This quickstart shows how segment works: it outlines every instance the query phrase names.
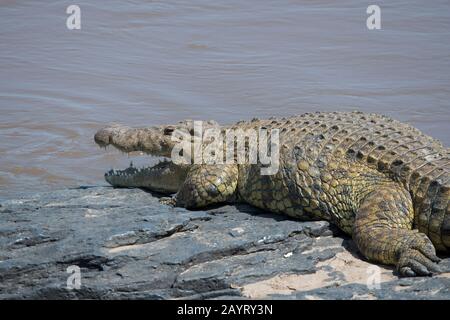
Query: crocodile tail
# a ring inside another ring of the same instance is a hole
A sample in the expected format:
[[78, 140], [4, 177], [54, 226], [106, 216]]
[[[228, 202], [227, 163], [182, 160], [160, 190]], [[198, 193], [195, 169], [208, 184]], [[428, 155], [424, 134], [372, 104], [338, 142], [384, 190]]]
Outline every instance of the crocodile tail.
[[441, 229], [442, 239], [443, 242], [448, 252], [449, 250], [450, 252], [450, 205], [447, 205], [447, 207], [446, 216]]
[[442, 192], [436, 206], [435, 207], [437, 212], [440, 212], [440, 206], [442, 206], [444, 213], [444, 217], [442, 221], [441, 229], [441, 240], [447, 251], [450, 251], [450, 186], [448, 185], [441, 189]]
[[[415, 225], [420, 231], [428, 235], [437, 249], [441, 251], [450, 251], [450, 206], [449, 202], [450, 198], [450, 174], [443, 168], [436, 169], [428, 175], [423, 175], [420, 179], [416, 179], [411, 185], [411, 191], [413, 195], [415, 211]], [[440, 176], [433, 172], [442, 172]]]
[[448, 209], [450, 182], [450, 158], [447, 150], [443, 147], [436, 145], [434, 141], [424, 141], [419, 138], [419, 142], [422, 146], [414, 151], [407, 153], [393, 161], [390, 165], [390, 170], [405, 186], [410, 192], [413, 199], [415, 215], [415, 226], [420, 231], [427, 234], [437, 249], [443, 251], [449, 250], [450, 246], [450, 224], [446, 223], [448, 220]]

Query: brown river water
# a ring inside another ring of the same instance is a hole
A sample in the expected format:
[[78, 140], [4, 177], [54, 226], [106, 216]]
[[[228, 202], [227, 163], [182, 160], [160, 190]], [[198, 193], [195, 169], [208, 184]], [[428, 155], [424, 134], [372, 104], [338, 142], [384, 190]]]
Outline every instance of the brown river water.
[[[87, 185], [104, 185], [103, 174], [107, 169], [127, 166], [135, 156], [129, 157], [111, 149], [106, 151], [97, 148], [93, 141], [94, 132], [107, 123], [118, 122], [139, 126], [176, 122], [183, 119], [214, 119], [226, 123], [255, 117], [286, 116], [314, 111], [354, 110], [383, 113], [412, 124], [450, 146], [449, 128], [450, 116], [450, 1], [402, 1], [314, 0], [166, 0], [156, 1], [92, 0], [54, 1], [0, 0], [0, 198], [12, 198], [24, 193]], [[76, 3], [81, 9], [81, 30], [69, 30], [66, 26], [66, 7]], [[370, 3], [381, 6], [381, 30], [368, 30], [366, 9]], [[138, 157], [135, 161], [143, 163], [149, 158]]]

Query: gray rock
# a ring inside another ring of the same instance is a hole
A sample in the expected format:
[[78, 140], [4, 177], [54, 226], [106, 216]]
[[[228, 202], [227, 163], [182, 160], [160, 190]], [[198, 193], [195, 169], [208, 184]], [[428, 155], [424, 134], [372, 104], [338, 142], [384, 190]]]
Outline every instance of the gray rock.
[[[346, 281], [345, 271], [326, 264], [347, 251], [357, 259], [361, 259], [351, 241], [326, 222], [302, 222], [263, 212], [246, 205], [226, 206], [203, 211], [193, 211], [161, 205], [154, 195], [138, 189], [115, 189], [107, 187], [91, 187], [42, 193], [0, 203], [0, 298], [7, 299], [235, 299], [253, 298], [246, 292], [246, 286], [285, 276], [315, 276], [319, 271], [328, 275], [324, 286], [306, 290], [296, 287], [287, 294], [274, 291], [267, 292], [266, 298], [297, 299], [319, 298], [324, 299], [355, 299], [360, 298], [395, 299], [450, 298], [448, 277], [405, 279], [394, 278], [381, 284], [380, 290], [368, 290], [366, 285]], [[70, 275], [67, 269], [72, 266], [80, 267], [81, 288], [71, 289], [66, 286]], [[450, 258], [441, 262], [445, 270], [450, 271]]]

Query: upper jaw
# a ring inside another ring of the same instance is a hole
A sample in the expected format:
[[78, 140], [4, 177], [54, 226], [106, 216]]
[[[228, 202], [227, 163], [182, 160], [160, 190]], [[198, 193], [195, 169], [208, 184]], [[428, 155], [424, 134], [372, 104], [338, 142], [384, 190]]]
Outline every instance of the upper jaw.
[[115, 124], [98, 130], [94, 137], [95, 143], [101, 147], [105, 147], [111, 145], [119, 150], [127, 153], [135, 151], [141, 151], [155, 156], [170, 157], [172, 146], [173, 144], [170, 133], [166, 133], [163, 127], [140, 128], [132, 128], [125, 126]]
[[[165, 125], [146, 128], [132, 128], [117, 124], [102, 128], [95, 134], [94, 139], [99, 146], [104, 147], [111, 145], [124, 152], [142, 151], [148, 154], [170, 158], [172, 150], [176, 143], [172, 138], [174, 131], [179, 130], [179, 132], [188, 135], [189, 139], [195, 133], [193, 120], [184, 120], [175, 125]], [[202, 122], [202, 130], [214, 127], [221, 127], [214, 121]]]

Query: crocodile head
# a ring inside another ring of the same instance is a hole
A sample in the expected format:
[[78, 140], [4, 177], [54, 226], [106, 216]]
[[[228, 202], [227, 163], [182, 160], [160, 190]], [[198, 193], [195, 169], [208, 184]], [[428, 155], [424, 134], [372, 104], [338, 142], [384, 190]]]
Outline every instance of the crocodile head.
[[[146, 167], [139, 169], [132, 166], [123, 170], [111, 170], [105, 173], [105, 178], [108, 183], [116, 187], [137, 187], [144, 188], [164, 193], [176, 193], [184, 181], [190, 167], [189, 165], [177, 164], [170, 160], [172, 151], [178, 140], [172, 138], [176, 131], [193, 136], [193, 121], [187, 120], [174, 125], [164, 125], [145, 128], [132, 128], [120, 125], [112, 125], [101, 129], [95, 134], [94, 139], [98, 146], [103, 147], [111, 146], [123, 152], [127, 153], [138, 151], [154, 156], [164, 158], [164, 160], [152, 167]], [[216, 122], [208, 121], [205, 127], [219, 126]]]

